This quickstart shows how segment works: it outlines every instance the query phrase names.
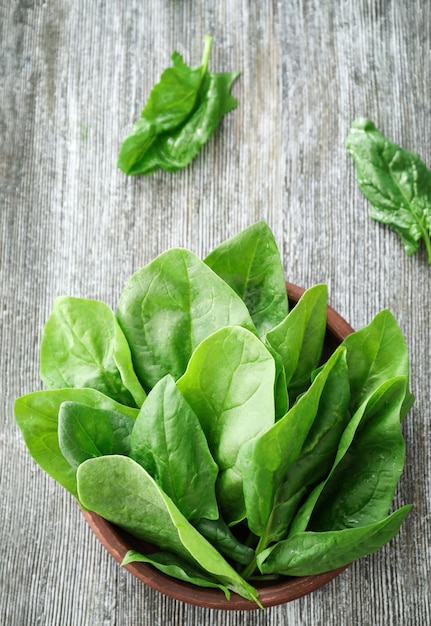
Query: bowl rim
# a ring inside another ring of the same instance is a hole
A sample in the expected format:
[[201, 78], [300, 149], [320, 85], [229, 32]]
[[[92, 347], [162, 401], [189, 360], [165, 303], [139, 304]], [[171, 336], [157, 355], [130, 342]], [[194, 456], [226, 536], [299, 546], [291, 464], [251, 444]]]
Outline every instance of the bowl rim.
[[[153, 589], [174, 599], [204, 608], [227, 610], [260, 610], [255, 603], [232, 592], [230, 599], [227, 599], [222, 591], [217, 589], [199, 587], [189, 583], [178, 580], [163, 573], [146, 563], [135, 562], [124, 566], [135, 577]], [[349, 566], [346, 565], [337, 569], [315, 575], [296, 577], [283, 577], [275, 583], [256, 584], [260, 601], [264, 608], [270, 607], [292, 601], [324, 586], [344, 571]], [[120, 565], [127, 551], [131, 548], [129, 535], [119, 528], [96, 513], [81, 509], [84, 518], [100, 542]], [[327, 309], [327, 335], [335, 346], [339, 343], [354, 330], [342, 316], [328, 304]], [[294, 304], [300, 299], [305, 289], [287, 281], [286, 288], [289, 300]]]

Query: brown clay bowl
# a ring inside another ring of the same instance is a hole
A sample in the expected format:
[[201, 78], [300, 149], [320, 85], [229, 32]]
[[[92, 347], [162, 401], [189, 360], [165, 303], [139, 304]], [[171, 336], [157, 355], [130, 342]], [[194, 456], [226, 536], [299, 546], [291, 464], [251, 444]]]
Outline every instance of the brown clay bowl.
[[[228, 601], [221, 590], [201, 588], [175, 579], [160, 572], [150, 565], [142, 563], [132, 563], [124, 567], [137, 578], [152, 588], [172, 598], [205, 608], [232, 610], [244, 610], [257, 609], [256, 604], [233, 593]], [[282, 577], [275, 582], [255, 584], [259, 594], [259, 599], [264, 607], [277, 605], [297, 599], [321, 587], [339, 575], [346, 567], [342, 567], [322, 574], [302, 577]], [[120, 563], [129, 549], [134, 549], [148, 554], [154, 551], [155, 547], [140, 541], [95, 513], [83, 510], [84, 517], [99, 540], [112, 556]], [[326, 359], [346, 336], [354, 331], [351, 327], [335, 310], [328, 306], [327, 315], [327, 331], [325, 341], [324, 358]], [[296, 304], [305, 289], [286, 282], [287, 291], [291, 305]]]

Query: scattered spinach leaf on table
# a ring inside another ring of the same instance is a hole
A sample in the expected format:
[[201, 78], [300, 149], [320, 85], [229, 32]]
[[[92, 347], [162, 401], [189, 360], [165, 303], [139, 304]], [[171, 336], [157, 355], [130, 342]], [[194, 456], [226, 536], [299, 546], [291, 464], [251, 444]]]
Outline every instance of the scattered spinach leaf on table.
[[410, 256], [418, 250], [420, 239], [424, 241], [428, 257], [428, 263], [431, 263], [431, 171], [417, 155], [395, 144], [381, 134], [371, 120], [364, 118], [359, 118], [354, 121], [346, 142], [347, 148], [355, 163], [358, 183], [362, 192], [371, 204], [370, 215], [374, 219], [390, 226], [397, 232], [403, 242], [406, 254]]
[[[400, 423], [415, 400], [409, 390], [409, 361], [406, 343], [392, 314], [384, 309], [365, 327], [347, 336], [329, 357], [322, 356], [326, 329], [327, 285], [311, 286], [289, 312], [281, 262], [274, 238], [267, 225], [260, 222], [222, 243], [203, 261], [188, 250], [173, 248], [130, 276], [120, 296], [116, 314], [104, 303], [76, 298], [58, 298], [45, 327], [41, 344], [41, 372], [48, 389], [25, 395], [15, 401], [15, 418], [31, 455], [42, 468], [76, 497], [80, 504], [156, 547], [157, 553], [128, 552], [123, 563], [144, 562], [180, 580], [239, 594], [260, 606], [257, 589], [249, 582], [266, 576], [315, 574], [337, 568], [378, 549], [396, 534], [410, 507], [389, 513], [404, 462], [404, 443]], [[164, 99], [162, 91], [155, 94], [148, 114]], [[167, 114], [162, 124], [169, 125], [175, 117]]]
[[122, 144], [118, 159], [118, 167], [128, 175], [151, 174], [160, 169], [172, 172], [182, 169], [190, 163], [217, 128], [223, 116], [237, 107], [237, 101], [230, 93], [233, 82], [239, 77], [239, 72], [223, 73], [213, 73], [208, 70], [208, 66], [212, 44], [212, 38], [206, 34], [201, 66], [190, 67], [185, 64], [183, 59], [176, 51], [172, 55], [173, 67], [166, 69], [163, 73], [160, 81], [152, 90], [140, 118]]

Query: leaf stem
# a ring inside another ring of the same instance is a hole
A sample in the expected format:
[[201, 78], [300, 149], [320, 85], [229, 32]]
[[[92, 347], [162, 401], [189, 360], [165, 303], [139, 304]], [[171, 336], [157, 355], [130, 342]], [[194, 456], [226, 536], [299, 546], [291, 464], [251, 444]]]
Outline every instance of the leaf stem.
[[212, 45], [212, 38], [209, 34], [204, 36], [204, 41], [205, 43], [202, 58], [202, 64], [201, 62], [202, 70], [202, 76], [205, 74], [208, 68], [209, 59], [210, 57]]
[[426, 248], [428, 255], [428, 264], [431, 265], [431, 241], [430, 236], [429, 236], [427, 231], [426, 230], [423, 234], [423, 236]]
[[254, 573], [257, 568], [257, 557], [267, 546], [267, 533], [265, 532], [260, 538], [257, 546], [255, 550], [255, 555], [252, 560], [244, 569], [241, 573], [242, 577], [246, 580], [250, 578]]

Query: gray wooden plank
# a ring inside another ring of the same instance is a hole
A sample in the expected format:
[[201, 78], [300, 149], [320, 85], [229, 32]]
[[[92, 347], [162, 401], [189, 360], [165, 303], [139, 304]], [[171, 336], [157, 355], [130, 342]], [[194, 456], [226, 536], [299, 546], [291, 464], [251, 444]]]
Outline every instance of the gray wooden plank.
[[[408, 260], [394, 232], [369, 220], [367, 205], [356, 186], [352, 164], [343, 143], [354, 116], [369, 115], [390, 138], [419, 153], [430, 165], [431, 3], [414, 0], [408, 3], [367, 0], [338, 2], [312, 0], [191, 2], [176, 0], [114, 0], [108, 3], [89, 3], [82, 0], [0, 1], [0, 166], [1, 196], [0, 331], [1, 369], [0, 468], [1, 484], [0, 515], [4, 548], [0, 568], [0, 622], [6, 624], [88, 625], [205, 623], [210, 625], [269, 624], [430, 624], [430, 537], [431, 447], [429, 435], [430, 277], [424, 250]], [[126, 278], [136, 269], [170, 246], [186, 246], [203, 256], [225, 238], [258, 219], [268, 221], [281, 248], [287, 279], [303, 286], [328, 282], [331, 302], [355, 328], [365, 325], [381, 308], [390, 307], [400, 323], [411, 351], [412, 387], [418, 401], [403, 425], [407, 446], [407, 466], [397, 493], [396, 504], [411, 502], [415, 505], [398, 538], [378, 553], [353, 565], [330, 585], [301, 600], [264, 611], [229, 613], [205, 610], [177, 603], [143, 586], [117, 566], [92, 535], [72, 498], [35, 466], [26, 450], [12, 418], [15, 397], [41, 387], [38, 374], [38, 343], [55, 295], [65, 294], [103, 299], [114, 307]], [[200, 59], [203, 35], [208, 32], [215, 37], [211, 65], [215, 71], [242, 71], [233, 91], [240, 102], [190, 167], [182, 172], [129, 179], [115, 168], [119, 146], [175, 48], [194, 64]]]

